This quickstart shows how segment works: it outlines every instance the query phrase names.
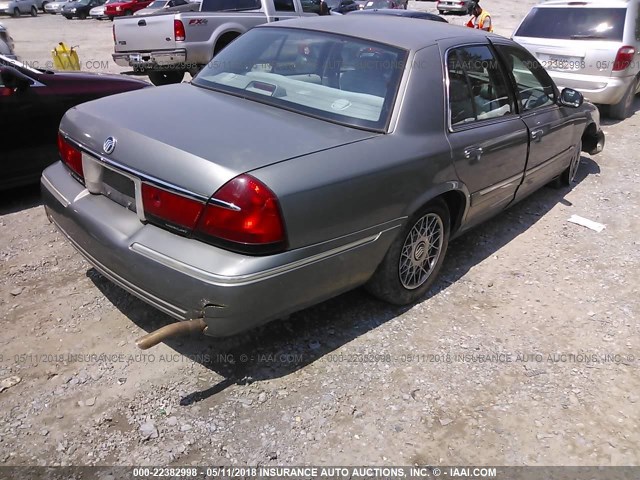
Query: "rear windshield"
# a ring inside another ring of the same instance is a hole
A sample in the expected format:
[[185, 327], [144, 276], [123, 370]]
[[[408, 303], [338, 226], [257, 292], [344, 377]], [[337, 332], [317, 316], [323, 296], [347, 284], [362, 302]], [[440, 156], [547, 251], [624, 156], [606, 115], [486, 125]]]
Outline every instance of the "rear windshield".
[[626, 12], [626, 8], [569, 8], [534, 8], [527, 16], [515, 34], [515, 36], [557, 39], [585, 39], [622, 41]]
[[337, 123], [383, 131], [388, 121], [406, 59], [406, 51], [386, 45], [345, 36], [321, 32], [281, 28], [255, 28], [240, 37], [223, 50], [192, 80], [193, 84]]
[[211, 12], [218, 11], [234, 11], [253, 10], [257, 10], [261, 8], [261, 0], [203, 0], [201, 11], [207, 11]]

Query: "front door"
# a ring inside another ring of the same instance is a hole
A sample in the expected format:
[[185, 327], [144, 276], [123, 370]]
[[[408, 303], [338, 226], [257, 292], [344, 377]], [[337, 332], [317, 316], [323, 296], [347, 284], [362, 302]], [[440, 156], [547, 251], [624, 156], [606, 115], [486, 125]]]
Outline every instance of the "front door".
[[516, 200], [522, 198], [550, 181], [568, 167], [575, 153], [578, 140], [567, 133], [579, 130], [575, 128], [564, 128], [579, 120], [572, 119], [567, 111], [558, 105], [557, 92], [552, 80], [531, 54], [522, 48], [504, 44], [496, 44], [495, 47], [507, 66], [511, 80], [517, 91], [521, 118], [526, 123], [530, 140], [530, 150], [523, 183], [517, 193]]

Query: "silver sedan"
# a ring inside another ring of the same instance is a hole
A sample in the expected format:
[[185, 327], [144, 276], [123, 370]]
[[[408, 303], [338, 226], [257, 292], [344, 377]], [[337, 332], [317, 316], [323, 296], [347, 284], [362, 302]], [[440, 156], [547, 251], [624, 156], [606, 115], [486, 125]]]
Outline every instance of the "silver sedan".
[[556, 178], [568, 185], [575, 181], [582, 151], [599, 153], [604, 143], [597, 109], [574, 90], [559, 91], [545, 71], [529, 53], [513, 41], [481, 31], [417, 19], [384, 16], [348, 15], [277, 22], [254, 28], [224, 49], [192, 82], [119, 95], [81, 105], [67, 112], [60, 125], [59, 142], [61, 160], [43, 172], [42, 189], [48, 216], [97, 270], [136, 296], [183, 322], [154, 334], [144, 347], [175, 333], [196, 329], [217, 337], [235, 334], [363, 285], [376, 297], [395, 304], [408, 304], [424, 298], [442, 266], [449, 240], [500, 212]]

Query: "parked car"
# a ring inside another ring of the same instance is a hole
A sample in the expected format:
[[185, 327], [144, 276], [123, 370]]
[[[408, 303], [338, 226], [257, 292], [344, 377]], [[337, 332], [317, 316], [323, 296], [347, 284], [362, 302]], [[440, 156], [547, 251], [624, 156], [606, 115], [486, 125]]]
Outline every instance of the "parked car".
[[367, 0], [362, 9], [363, 10], [396, 9], [407, 9], [408, 0]]
[[639, 2], [618, 0], [587, 0], [582, 2], [562, 1], [551, 1], [533, 7], [515, 31], [513, 38], [532, 52], [559, 85], [575, 88], [596, 104], [609, 105], [609, 116], [618, 119], [625, 119], [632, 113], [633, 99], [640, 89], [640, 25]]
[[34, 17], [38, 15], [38, 8], [35, 0], [0, 0], [0, 15], [10, 15], [14, 17], [18, 17], [22, 14], [29, 14]]
[[35, 3], [36, 3], [36, 7], [42, 11], [44, 14], [46, 5], [48, 4], [50, 0], [36, 0]]
[[105, 9], [105, 13], [109, 19], [113, 21], [115, 17], [126, 16], [131, 16], [136, 12], [145, 8], [152, 3], [153, 0], [120, 0], [122, 1], [110, 3]]
[[358, 4], [353, 0], [325, 0], [325, 2], [329, 8], [331, 12], [337, 13], [344, 14], [358, 10]]
[[4, 25], [0, 23], [0, 55], [2, 55], [9, 58], [16, 59], [16, 56], [14, 50], [14, 42], [8, 31]]
[[421, 11], [397, 9], [388, 9], [365, 9], [354, 12], [359, 15], [364, 14], [368, 15], [373, 14], [397, 16], [430, 20], [448, 23], [448, 21], [440, 16], [432, 13]]
[[55, 161], [57, 155], [56, 146], [58, 125], [65, 111], [78, 104], [112, 94], [134, 90], [149, 86], [147, 82], [129, 77], [117, 75], [93, 74], [77, 72], [56, 72], [36, 70], [0, 54], [0, 132], [2, 132], [2, 174], [0, 178], [0, 190], [37, 182], [44, 167]]
[[45, 7], [45, 13], [53, 14], [53, 15], [61, 13], [64, 6], [69, 0], [56, 0], [58, 1], [53, 1], [48, 3]]
[[136, 73], [148, 75], [152, 83], [159, 85], [181, 82], [187, 70], [194, 75], [220, 51], [244, 32], [259, 24], [284, 20], [318, 13], [319, 3], [307, 0], [209, 0], [203, 0], [200, 11], [148, 17], [144, 19], [121, 19], [114, 24], [114, 36], [115, 50], [113, 58], [117, 65], [132, 67]]
[[65, 4], [62, 10], [61, 14], [70, 21], [73, 18], [78, 18], [82, 20], [86, 19], [89, 15], [90, 11], [95, 7], [102, 5], [106, 0], [74, 0]]
[[159, 13], [189, 11], [195, 11], [199, 10], [199, 4], [185, 0], [155, 0], [147, 7], [134, 13], [135, 16], [147, 15], [157, 13]]
[[105, 13], [105, 9], [107, 4], [120, 0], [106, 0], [103, 4], [92, 8], [89, 12], [90, 17], [94, 19], [101, 20], [107, 19], [108, 18]]
[[475, 0], [440, 0], [436, 2], [436, 7], [440, 15], [450, 13], [463, 14], [467, 14]]
[[[568, 185], [575, 180], [582, 150], [597, 154], [604, 142], [597, 109], [571, 88], [561, 91], [529, 52], [508, 38], [438, 22], [425, 23], [405, 18], [348, 15], [290, 20], [255, 27], [228, 46], [189, 83], [141, 91], [84, 104], [66, 113], [59, 127], [61, 160], [44, 171], [41, 183], [47, 214], [98, 271], [136, 296], [178, 319], [194, 319], [169, 330], [197, 327], [214, 336], [232, 335], [365, 284], [375, 296], [397, 305], [421, 300], [442, 267], [449, 240], [515, 203], [557, 177]], [[166, 118], [180, 118], [181, 129], [166, 129]]]

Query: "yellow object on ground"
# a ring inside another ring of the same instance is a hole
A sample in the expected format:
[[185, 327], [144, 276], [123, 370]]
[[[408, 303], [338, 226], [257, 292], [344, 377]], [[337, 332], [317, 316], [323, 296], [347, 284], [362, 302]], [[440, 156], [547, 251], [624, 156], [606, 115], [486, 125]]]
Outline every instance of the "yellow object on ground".
[[78, 55], [74, 47], [69, 48], [61, 41], [52, 52], [52, 57], [55, 70], [72, 71], [80, 70], [80, 63]]

